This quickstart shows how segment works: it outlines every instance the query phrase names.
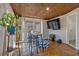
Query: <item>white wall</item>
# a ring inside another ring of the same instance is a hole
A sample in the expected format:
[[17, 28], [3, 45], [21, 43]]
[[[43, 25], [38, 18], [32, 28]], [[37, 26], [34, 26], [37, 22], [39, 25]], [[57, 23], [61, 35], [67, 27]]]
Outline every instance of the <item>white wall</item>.
[[[76, 47], [74, 48], [79, 49], [79, 8], [77, 8], [73, 10], [72, 11], [64, 15], [57, 17], [55, 18], [60, 18], [61, 28], [61, 30], [53, 30], [49, 29], [49, 34], [52, 33], [56, 34], [58, 36], [56, 36], [58, 40], [59, 38], [62, 39], [63, 42], [66, 43], [67, 43], [67, 25], [68, 27], [67, 22], [68, 21], [67, 17], [75, 13], [76, 13], [77, 20], [76, 27], [76, 35], [75, 33], [76, 37]], [[53, 19], [55, 19], [54, 17]], [[50, 20], [52, 20], [51, 18]]]
[[5, 3], [0, 3], [0, 18], [2, 18], [3, 14], [8, 11], [9, 12], [14, 15], [14, 13], [10, 5], [11, 4]]
[[77, 26], [76, 32], [77, 30], [76, 34], [76, 36], [77, 42], [76, 40], [77, 44], [76, 42], [76, 47], [79, 51], [79, 8], [76, 10], [78, 11], [77, 16], [77, 22], [76, 26], [77, 24], [76, 28]]
[[[49, 29], [49, 34], [56, 34], [56, 40], [61, 39], [62, 39], [63, 42], [66, 43], [66, 25], [67, 27], [66, 22], [66, 17], [64, 16], [59, 16], [61, 17], [57, 17], [55, 18], [60, 18], [60, 22], [61, 30], [55, 30]], [[54, 17], [53, 19], [55, 19]], [[51, 18], [50, 20], [52, 20]]]

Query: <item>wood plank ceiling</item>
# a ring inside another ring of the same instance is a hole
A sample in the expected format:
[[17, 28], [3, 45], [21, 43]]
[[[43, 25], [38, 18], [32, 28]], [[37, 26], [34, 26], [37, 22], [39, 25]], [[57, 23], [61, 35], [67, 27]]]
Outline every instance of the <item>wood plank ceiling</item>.
[[[61, 4], [63, 3], [12, 3], [11, 5], [13, 10], [15, 13], [16, 14], [27, 17], [33, 17], [38, 18], [47, 19], [45, 20], [49, 19], [62, 15], [67, 13], [78, 7], [79, 7], [79, 4], [71, 3], [73, 4], [68, 3], [70, 4], [66, 3]], [[49, 8], [49, 10], [46, 10], [46, 8]]]

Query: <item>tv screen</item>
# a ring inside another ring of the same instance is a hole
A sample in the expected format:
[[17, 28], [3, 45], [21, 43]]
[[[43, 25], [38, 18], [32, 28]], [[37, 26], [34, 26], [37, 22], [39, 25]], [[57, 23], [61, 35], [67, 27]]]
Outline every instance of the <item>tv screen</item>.
[[47, 21], [48, 29], [59, 30], [60, 28], [60, 19], [58, 18], [53, 20]]

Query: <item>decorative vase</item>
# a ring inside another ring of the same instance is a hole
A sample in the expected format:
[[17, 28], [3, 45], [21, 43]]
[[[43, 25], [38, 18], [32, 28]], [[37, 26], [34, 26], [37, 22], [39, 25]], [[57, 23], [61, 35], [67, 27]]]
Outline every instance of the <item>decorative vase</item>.
[[15, 27], [13, 26], [9, 26], [8, 25], [7, 30], [10, 35], [15, 34]]

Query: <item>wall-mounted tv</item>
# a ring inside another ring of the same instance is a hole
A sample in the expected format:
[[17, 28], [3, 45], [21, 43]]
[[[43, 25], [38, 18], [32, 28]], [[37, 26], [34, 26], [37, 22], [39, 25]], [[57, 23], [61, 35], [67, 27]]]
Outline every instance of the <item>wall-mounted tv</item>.
[[47, 22], [48, 29], [59, 30], [60, 30], [60, 18], [56, 18], [58, 19], [55, 19], [48, 21]]

